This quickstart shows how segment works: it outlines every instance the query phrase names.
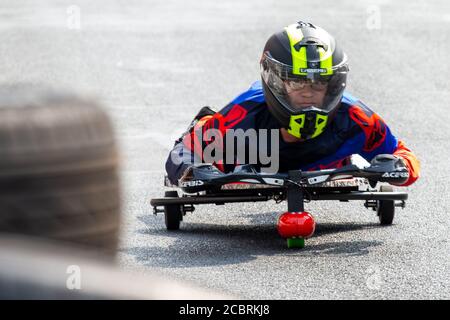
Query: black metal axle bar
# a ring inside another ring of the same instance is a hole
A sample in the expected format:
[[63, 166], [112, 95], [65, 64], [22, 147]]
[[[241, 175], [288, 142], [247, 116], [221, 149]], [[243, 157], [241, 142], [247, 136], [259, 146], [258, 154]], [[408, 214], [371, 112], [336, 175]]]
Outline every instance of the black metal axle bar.
[[151, 200], [150, 204], [153, 206], [158, 206], [174, 204], [213, 204], [217, 203], [224, 204], [222, 203], [245, 202], [249, 202], [266, 201], [270, 200], [270, 196], [263, 195], [247, 196], [226, 196], [222, 197], [214, 196], [207, 196], [199, 195], [197, 196], [176, 197], [156, 198]]
[[[246, 195], [242, 196], [236, 195], [227, 196], [209, 195], [198, 195], [178, 197], [155, 198], [151, 200], [150, 204], [153, 206], [161, 206], [173, 204], [177, 204], [181, 205], [186, 204], [220, 204], [238, 202], [252, 202], [267, 201], [273, 199], [274, 195], [266, 194], [257, 194], [253, 195]], [[339, 200], [343, 201], [352, 200], [407, 200], [409, 194], [400, 192], [374, 192], [360, 191], [362, 192], [339, 193], [335, 194], [333, 193], [311, 194], [308, 195], [307, 199], [316, 201], [319, 200]]]

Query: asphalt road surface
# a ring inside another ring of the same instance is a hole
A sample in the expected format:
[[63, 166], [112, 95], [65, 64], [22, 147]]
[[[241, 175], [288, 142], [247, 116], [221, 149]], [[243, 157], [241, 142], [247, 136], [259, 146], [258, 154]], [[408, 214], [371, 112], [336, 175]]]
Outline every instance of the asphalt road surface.
[[[57, 87], [70, 88], [99, 97], [113, 116], [123, 155], [124, 217], [120, 262], [124, 268], [152, 274], [161, 274], [241, 298], [258, 299], [394, 299], [450, 298], [449, 270], [450, 126], [449, 100], [450, 3], [446, 1], [282, 1], [264, 0], [242, 1], [154, 1], [66, 1], [0, 0], [0, 82], [44, 82]], [[265, 203], [198, 207], [195, 212], [186, 216], [180, 232], [165, 231], [163, 215], [153, 216], [148, 199], [163, 195], [164, 162], [175, 138], [182, 133], [195, 113], [205, 104], [219, 109], [260, 77], [258, 62], [264, 42], [275, 31], [297, 20], [306, 20], [318, 24], [333, 34], [343, 46], [350, 59], [349, 91], [363, 100], [383, 117], [396, 135], [405, 141], [421, 160], [422, 176], [417, 183], [407, 189], [410, 197], [404, 210], [398, 210], [393, 226], [380, 228], [375, 213], [364, 208], [361, 202], [325, 202], [308, 204], [307, 209], [314, 214], [318, 224], [316, 233], [303, 250], [289, 250], [277, 233], [275, 225], [278, 214], [285, 209], [285, 204]]]

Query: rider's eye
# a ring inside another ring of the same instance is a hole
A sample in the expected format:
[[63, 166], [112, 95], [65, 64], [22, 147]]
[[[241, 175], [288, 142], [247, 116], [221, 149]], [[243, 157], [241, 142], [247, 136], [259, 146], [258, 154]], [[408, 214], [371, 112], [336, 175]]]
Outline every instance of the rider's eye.
[[327, 87], [328, 83], [327, 81], [320, 81], [313, 83], [312, 86], [314, 90], [314, 87], [319, 90], [325, 89]]
[[286, 83], [287, 87], [293, 90], [303, 89], [306, 86], [307, 82], [303, 80], [287, 80]]
[[304, 79], [296, 79], [294, 80], [286, 80], [285, 83], [287, 89], [292, 91], [304, 89], [307, 85], [310, 85], [313, 90], [320, 91], [325, 90], [329, 82], [325, 80], [313, 81], [308, 80]]

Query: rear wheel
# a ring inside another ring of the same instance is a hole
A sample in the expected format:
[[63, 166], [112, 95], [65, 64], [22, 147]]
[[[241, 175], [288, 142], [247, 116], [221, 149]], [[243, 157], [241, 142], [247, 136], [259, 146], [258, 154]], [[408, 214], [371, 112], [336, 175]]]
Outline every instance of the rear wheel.
[[[393, 221], [395, 213], [395, 205], [394, 200], [379, 200], [378, 203], [377, 209], [377, 213], [381, 225], [391, 225]], [[383, 192], [393, 192], [393, 190], [392, 186], [381, 186], [380, 191]]]
[[[179, 230], [180, 224], [182, 220], [182, 213], [181, 206], [179, 205], [165, 205], [164, 207], [165, 223], [167, 230]], [[177, 191], [166, 191], [165, 193], [165, 197], [178, 197], [178, 195]]]

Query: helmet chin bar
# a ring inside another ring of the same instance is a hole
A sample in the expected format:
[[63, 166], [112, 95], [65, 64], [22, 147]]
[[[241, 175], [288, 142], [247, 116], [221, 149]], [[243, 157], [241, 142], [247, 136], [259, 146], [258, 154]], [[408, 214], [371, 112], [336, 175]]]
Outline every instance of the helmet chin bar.
[[298, 138], [303, 139], [311, 139], [316, 137], [324, 131], [329, 119], [328, 114], [324, 112], [309, 110], [310, 111], [305, 111], [295, 115], [291, 115], [289, 125], [287, 129], [288, 133]]

